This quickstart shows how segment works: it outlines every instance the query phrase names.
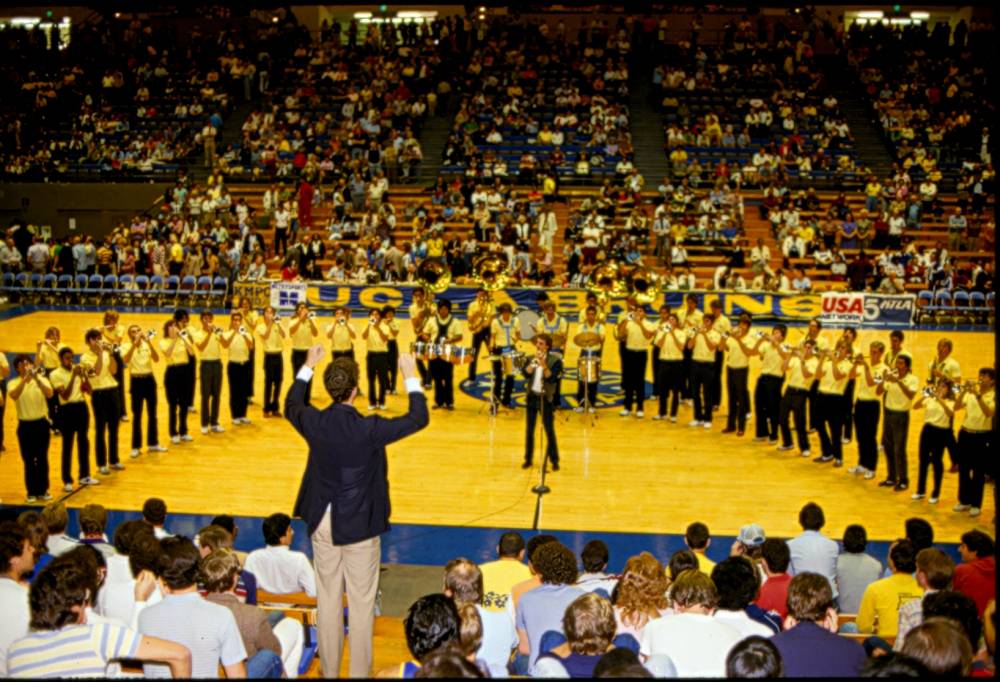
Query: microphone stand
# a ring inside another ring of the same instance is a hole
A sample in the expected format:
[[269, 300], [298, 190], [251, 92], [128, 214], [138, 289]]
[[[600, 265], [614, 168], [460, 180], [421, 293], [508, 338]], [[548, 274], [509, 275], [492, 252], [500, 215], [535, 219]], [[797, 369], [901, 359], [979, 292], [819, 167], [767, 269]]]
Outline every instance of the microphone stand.
[[532, 488], [532, 492], [536, 494], [536, 502], [532, 526], [532, 530], [537, 532], [541, 513], [542, 498], [552, 490], [545, 484], [549, 458], [548, 455], [544, 424], [546, 412], [546, 400], [543, 380], [543, 389], [540, 399], [540, 411], [541, 419], [539, 439], [543, 452], [542, 464], [541, 468], [539, 484]]

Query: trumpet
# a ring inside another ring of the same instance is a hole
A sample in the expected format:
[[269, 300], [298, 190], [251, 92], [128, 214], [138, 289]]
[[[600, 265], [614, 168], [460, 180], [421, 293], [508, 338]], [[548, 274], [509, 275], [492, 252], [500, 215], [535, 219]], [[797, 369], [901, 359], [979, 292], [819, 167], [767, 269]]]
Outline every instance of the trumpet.
[[673, 331], [673, 326], [668, 322], [664, 322], [666, 323], [661, 324], [659, 328], [659, 332], [664, 333], [669, 333]]
[[758, 339], [763, 339], [767, 337], [767, 333], [764, 331], [757, 331], [755, 334], [755, 338]]
[[787, 343], [782, 343], [784, 344], [781, 344], [780, 348], [785, 354], [792, 352], [793, 349], [791, 345]]
[[239, 334], [244, 335], [246, 334], [246, 327], [241, 325], [238, 329]]
[[154, 338], [156, 334], [155, 330], [148, 330], [146, 333], [146, 338], [150, 340]]
[[931, 387], [925, 387], [922, 392], [925, 398], [934, 398], [936, 391]]
[[216, 325], [213, 329], [213, 332], [218, 335], [222, 334], [224, 330], [220, 327]]
[[338, 318], [336, 324], [343, 326], [347, 324], [346, 318], [341, 317], [343, 318]]
[[313, 319], [317, 316], [316, 315], [315, 311], [310, 311], [307, 316], [308, 319]]
[[687, 330], [686, 335], [689, 339], [693, 338], [697, 335], [698, 331], [696, 328], [692, 327], [688, 327]]
[[188, 332], [185, 328], [179, 332], [179, 336], [184, 339], [188, 339]]

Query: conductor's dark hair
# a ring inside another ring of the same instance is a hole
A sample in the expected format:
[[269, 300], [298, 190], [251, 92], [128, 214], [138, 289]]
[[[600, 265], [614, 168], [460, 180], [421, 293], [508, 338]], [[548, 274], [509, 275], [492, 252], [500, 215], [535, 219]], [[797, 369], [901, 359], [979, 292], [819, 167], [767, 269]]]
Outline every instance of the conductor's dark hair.
[[352, 358], [337, 358], [328, 365], [323, 374], [324, 386], [334, 403], [342, 403], [349, 399], [353, 390], [358, 386], [359, 370], [358, 365]]

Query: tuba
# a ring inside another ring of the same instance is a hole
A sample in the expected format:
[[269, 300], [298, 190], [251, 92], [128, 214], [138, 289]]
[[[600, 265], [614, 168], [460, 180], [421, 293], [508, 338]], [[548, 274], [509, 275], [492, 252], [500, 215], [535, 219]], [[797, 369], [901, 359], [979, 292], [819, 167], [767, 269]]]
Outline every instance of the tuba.
[[620, 267], [616, 262], [607, 260], [594, 266], [588, 276], [586, 288], [597, 296], [601, 307], [605, 306], [609, 298], [623, 295], [626, 291], [626, 286]]
[[431, 294], [435, 295], [444, 292], [449, 286], [451, 282], [451, 273], [449, 268], [444, 264], [438, 261], [425, 259], [418, 267], [416, 273], [416, 278], [417, 284]]
[[476, 260], [473, 267], [473, 278], [480, 287], [488, 292], [492, 292], [506, 288], [508, 281], [508, 265], [506, 257], [499, 253], [491, 253], [483, 256]]
[[643, 266], [635, 266], [627, 271], [624, 278], [628, 296], [632, 298], [640, 305], [647, 305], [655, 301], [660, 292], [663, 277], [652, 268]]

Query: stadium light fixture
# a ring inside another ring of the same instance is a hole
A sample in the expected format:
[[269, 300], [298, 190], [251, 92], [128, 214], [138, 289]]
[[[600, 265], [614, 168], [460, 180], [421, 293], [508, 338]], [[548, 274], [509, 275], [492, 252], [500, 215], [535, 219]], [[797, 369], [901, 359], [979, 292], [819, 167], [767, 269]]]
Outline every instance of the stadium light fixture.
[[860, 11], [857, 13], [857, 17], [867, 19], [884, 19], [884, 12], [879, 10], [867, 10], [865, 11]]
[[911, 19], [924, 21], [930, 19], [930, 13], [925, 11], [914, 11], [909, 13]]
[[368, 19], [372, 18], [372, 12], [356, 12], [352, 15], [354, 19]]

